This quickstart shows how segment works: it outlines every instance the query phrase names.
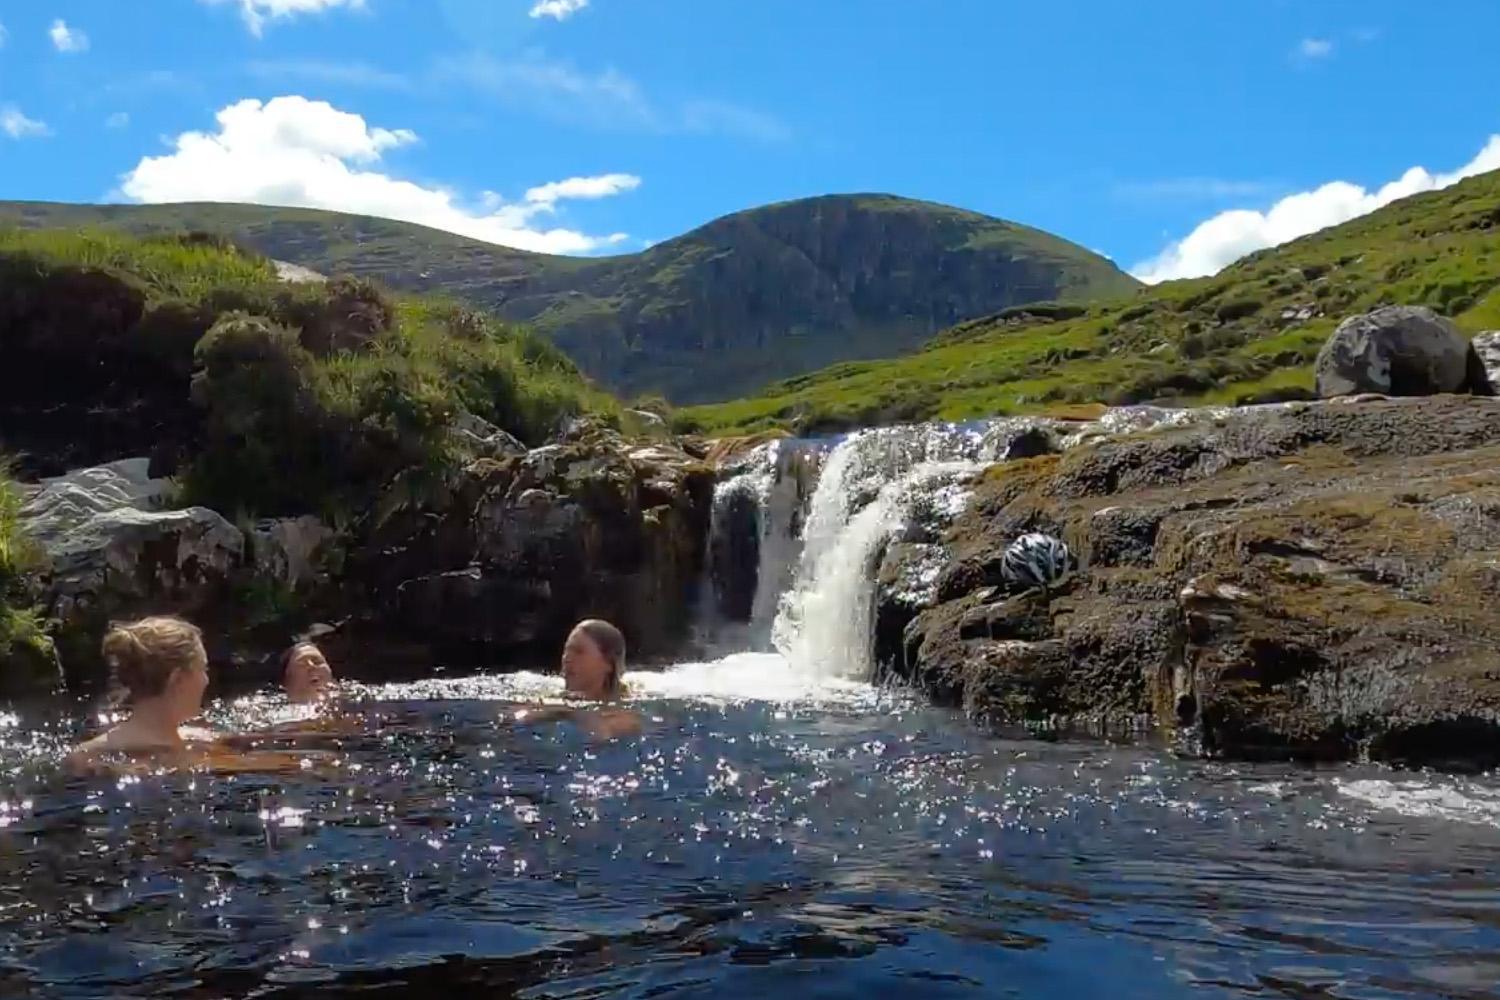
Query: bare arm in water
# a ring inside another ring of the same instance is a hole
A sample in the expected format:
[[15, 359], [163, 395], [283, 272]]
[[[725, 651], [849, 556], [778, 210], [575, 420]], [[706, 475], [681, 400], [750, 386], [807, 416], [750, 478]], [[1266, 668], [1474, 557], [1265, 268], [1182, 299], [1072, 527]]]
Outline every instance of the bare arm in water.
[[597, 707], [577, 707], [558, 705], [546, 705], [519, 709], [512, 713], [511, 718], [516, 724], [527, 724], [568, 721], [576, 724], [592, 737], [605, 740], [638, 736], [642, 729], [642, 721], [639, 714], [629, 709], [611, 706]]

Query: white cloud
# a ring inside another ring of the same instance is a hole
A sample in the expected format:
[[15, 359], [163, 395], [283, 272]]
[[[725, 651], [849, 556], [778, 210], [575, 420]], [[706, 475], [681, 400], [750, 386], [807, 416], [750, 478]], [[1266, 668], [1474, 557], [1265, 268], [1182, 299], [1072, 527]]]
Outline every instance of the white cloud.
[[267, 21], [289, 19], [303, 14], [320, 13], [337, 8], [363, 9], [367, 0], [200, 0], [211, 5], [233, 3], [240, 9], [242, 18], [250, 32], [258, 37], [263, 34]]
[[1327, 58], [1333, 54], [1334, 44], [1331, 40], [1318, 38], [1304, 38], [1297, 47], [1297, 54], [1305, 59], [1312, 60]]
[[1434, 174], [1419, 166], [1409, 169], [1399, 178], [1373, 191], [1346, 181], [1333, 181], [1314, 189], [1284, 197], [1264, 212], [1242, 209], [1223, 212], [1201, 223], [1183, 240], [1169, 244], [1160, 254], [1136, 265], [1130, 272], [1147, 283], [1213, 274], [1250, 252], [1274, 246], [1362, 216], [1410, 195], [1445, 188], [1465, 178], [1500, 168], [1500, 135], [1493, 135], [1470, 162], [1450, 173]]
[[570, 199], [591, 200], [610, 197], [638, 188], [642, 182], [640, 178], [629, 174], [616, 173], [592, 177], [575, 177], [531, 188], [524, 194], [527, 203], [553, 205], [560, 200]]
[[564, 20], [584, 9], [589, 5], [590, 0], [538, 0], [528, 13], [530, 17], [536, 19], [550, 17], [560, 21]]
[[8, 32], [4, 24], [0, 22], [0, 48], [3, 48], [8, 37]]
[[697, 100], [673, 107], [660, 105], [651, 99], [635, 81], [611, 68], [593, 74], [533, 52], [503, 61], [480, 53], [445, 62], [434, 77], [435, 85], [461, 85], [478, 91], [505, 104], [610, 131], [627, 131], [666, 134], [692, 133], [732, 135], [765, 142], [784, 141], [792, 136], [791, 128], [771, 115], [723, 101]]
[[0, 132], [12, 139], [20, 139], [50, 135], [50, 129], [45, 123], [28, 118], [16, 105], [6, 104], [0, 106]]
[[555, 211], [559, 200], [604, 197], [637, 188], [640, 179], [619, 173], [596, 178], [578, 177], [533, 188], [521, 202], [510, 202], [487, 192], [478, 206], [469, 206], [453, 191], [422, 185], [372, 169], [387, 151], [418, 141], [411, 130], [371, 127], [363, 117], [299, 96], [282, 96], [269, 101], [243, 100], [217, 112], [218, 131], [182, 133], [167, 155], [143, 158], [121, 181], [123, 195], [138, 202], [217, 201], [318, 208], [403, 220], [506, 246], [551, 253], [586, 253], [627, 240], [625, 233], [599, 236], [561, 228], [542, 229], [532, 225], [537, 217]]
[[86, 33], [69, 27], [63, 19], [56, 19], [51, 24], [48, 34], [55, 49], [61, 53], [82, 53], [89, 49], [90, 43]]
[[106, 127], [113, 130], [122, 129], [128, 127], [130, 120], [129, 114], [125, 112], [116, 112], [108, 116], [105, 123]]

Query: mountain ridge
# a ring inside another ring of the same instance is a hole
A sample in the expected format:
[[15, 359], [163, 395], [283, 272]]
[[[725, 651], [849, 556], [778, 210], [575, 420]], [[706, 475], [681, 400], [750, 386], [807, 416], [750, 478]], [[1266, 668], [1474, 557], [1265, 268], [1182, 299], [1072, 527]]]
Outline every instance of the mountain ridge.
[[1100, 255], [1040, 229], [937, 203], [870, 192], [796, 199], [733, 212], [635, 253], [596, 257], [563, 257], [501, 247], [414, 224], [310, 209], [203, 203], [135, 206], [0, 202], [0, 222], [29, 228], [100, 226], [140, 233], [167, 230], [203, 230], [221, 233], [260, 253], [329, 274], [345, 273], [374, 278], [403, 291], [447, 294], [533, 326], [564, 348], [591, 375], [621, 394], [660, 393], [682, 403], [729, 398], [829, 364], [902, 354], [958, 322], [1035, 301], [1110, 298], [1139, 288], [1136, 281]]

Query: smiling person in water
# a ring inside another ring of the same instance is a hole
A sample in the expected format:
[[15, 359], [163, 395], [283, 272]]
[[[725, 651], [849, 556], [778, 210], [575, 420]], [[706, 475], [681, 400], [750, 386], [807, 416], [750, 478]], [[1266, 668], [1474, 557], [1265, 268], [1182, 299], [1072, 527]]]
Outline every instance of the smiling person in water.
[[112, 627], [102, 641], [102, 655], [128, 699], [130, 714], [126, 720], [76, 748], [68, 762], [74, 766], [100, 755], [185, 750], [188, 740], [200, 735], [183, 729], [185, 723], [201, 714], [203, 696], [210, 681], [201, 630], [180, 618], [160, 616]]
[[296, 643], [284, 653], [281, 660], [283, 686], [290, 702], [297, 705], [319, 704], [329, 699], [334, 694], [334, 675], [326, 657], [317, 645], [310, 641], [303, 640]]

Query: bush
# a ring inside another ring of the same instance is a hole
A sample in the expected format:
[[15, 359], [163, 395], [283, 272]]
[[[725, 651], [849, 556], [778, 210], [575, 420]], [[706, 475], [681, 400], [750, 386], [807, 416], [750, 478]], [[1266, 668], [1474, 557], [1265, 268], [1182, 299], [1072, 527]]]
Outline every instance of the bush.
[[0, 465], [0, 665], [5, 666], [7, 678], [0, 678], [0, 687], [5, 687], [13, 661], [51, 663], [54, 658], [53, 644], [48, 634], [44, 618], [34, 606], [26, 576], [37, 567], [38, 554], [21, 529], [20, 518], [21, 497], [4, 468]]
[[1252, 316], [1262, 308], [1262, 302], [1257, 299], [1248, 297], [1232, 299], [1220, 304], [1215, 311], [1216, 318], [1223, 322], [1230, 322]]

